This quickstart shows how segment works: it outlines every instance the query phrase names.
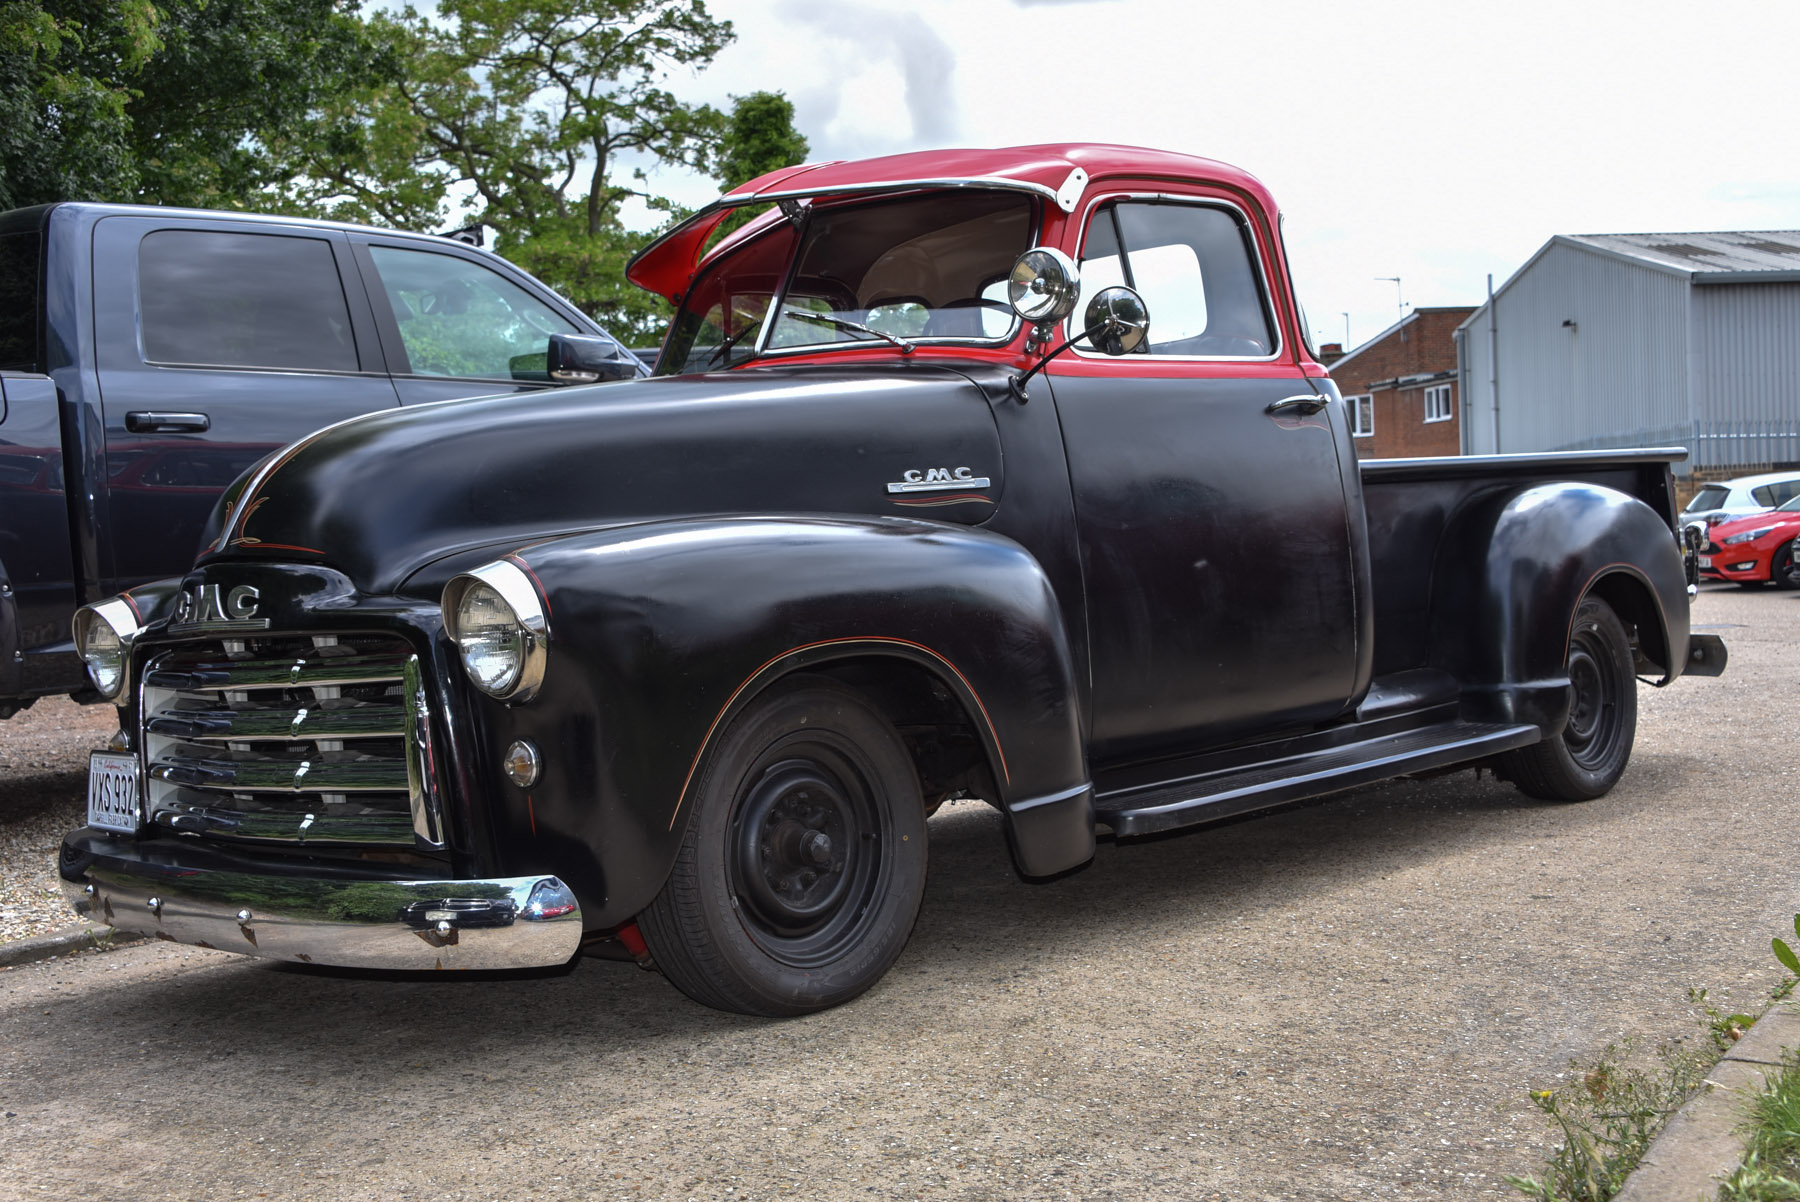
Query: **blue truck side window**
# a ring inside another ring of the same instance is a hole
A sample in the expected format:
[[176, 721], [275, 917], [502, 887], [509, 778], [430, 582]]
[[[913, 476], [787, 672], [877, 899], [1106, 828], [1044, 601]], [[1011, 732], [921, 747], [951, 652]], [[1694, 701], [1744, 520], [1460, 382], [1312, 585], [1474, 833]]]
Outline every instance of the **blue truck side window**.
[[318, 238], [181, 229], [156, 231], [144, 237], [139, 250], [139, 284], [144, 358], [151, 363], [319, 371], [357, 371], [359, 364], [347, 306], [330, 242]]
[[36, 231], [23, 231], [0, 236], [0, 369], [37, 371], [38, 317], [40, 308], [38, 292], [38, 272], [40, 236]]
[[545, 358], [549, 334], [577, 332], [575, 325], [497, 272], [456, 256], [373, 245], [368, 249], [395, 317], [412, 375], [547, 380]]

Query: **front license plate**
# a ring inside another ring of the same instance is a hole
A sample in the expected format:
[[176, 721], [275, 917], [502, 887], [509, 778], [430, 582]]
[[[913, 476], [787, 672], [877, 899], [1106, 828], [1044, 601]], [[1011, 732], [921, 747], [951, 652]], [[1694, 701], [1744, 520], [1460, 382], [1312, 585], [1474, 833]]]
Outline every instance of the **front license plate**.
[[1710, 568], [1712, 565], [1712, 556], [1699, 556], [1698, 563], [1701, 568]]
[[135, 756], [98, 752], [90, 754], [90, 770], [88, 790], [88, 826], [96, 828], [135, 834], [140, 825], [140, 816], [137, 760]]

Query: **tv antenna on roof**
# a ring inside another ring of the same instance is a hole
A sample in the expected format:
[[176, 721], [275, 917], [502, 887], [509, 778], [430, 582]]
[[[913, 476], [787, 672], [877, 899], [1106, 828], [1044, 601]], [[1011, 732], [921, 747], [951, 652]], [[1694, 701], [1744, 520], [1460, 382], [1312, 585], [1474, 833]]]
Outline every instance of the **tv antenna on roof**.
[[1397, 314], [1400, 319], [1404, 317], [1405, 304], [1401, 286], [1401, 277], [1374, 277], [1378, 282], [1393, 282], [1396, 286]]

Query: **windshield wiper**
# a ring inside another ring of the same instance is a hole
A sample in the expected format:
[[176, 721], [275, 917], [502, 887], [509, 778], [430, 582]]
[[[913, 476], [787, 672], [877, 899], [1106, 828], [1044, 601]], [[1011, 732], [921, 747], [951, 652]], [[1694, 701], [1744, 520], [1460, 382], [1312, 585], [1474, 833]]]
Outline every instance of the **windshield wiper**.
[[782, 306], [782, 315], [832, 326], [849, 332], [860, 333], [884, 340], [899, 348], [903, 354], [912, 354], [915, 348], [913, 343], [899, 337], [864, 324], [830, 315]]
[[752, 322], [747, 324], [735, 334], [728, 337], [721, 342], [707, 362], [706, 366], [710, 367], [721, 359], [740, 341], [749, 334], [760, 328], [760, 322]]

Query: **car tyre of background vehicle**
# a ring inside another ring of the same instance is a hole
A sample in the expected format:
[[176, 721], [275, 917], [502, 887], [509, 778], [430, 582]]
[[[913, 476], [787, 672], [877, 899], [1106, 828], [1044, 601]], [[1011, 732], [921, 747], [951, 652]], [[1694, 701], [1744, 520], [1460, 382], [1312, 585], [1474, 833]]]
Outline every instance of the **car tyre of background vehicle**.
[[910, 936], [922, 900], [927, 861], [925, 809], [914, 765], [893, 725], [860, 694], [825, 677], [795, 675], [758, 698], [724, 730], [696, 781], [685, 836], [669, 879], [637, 922], [654, 961], [668, 979], [691, 998], [718, 1009], [771, 1017], [803, 1014], [846, 1002], [870, 988], [890, 968]]
[[1800, 588], [1800, 564], [1795, 561], [1800, 558], [1800, 537], [1776, 549], [1771, 558], [1771, 579], [1779, 588], [1786, 589]]
[[1555, 801], [1586, 801], [1606, 794], [1618, 780], [1628, 763], [1634, 741], [1637, 712], [1635, 659], [1626, 629], [1608, 603], [1591, 595], [1579, 604], [1572, 625], [1566, 665], [1573, 693], [1568, 723], [1558, 735], [1499, 757], [1498, 772], [1531, 797]]

